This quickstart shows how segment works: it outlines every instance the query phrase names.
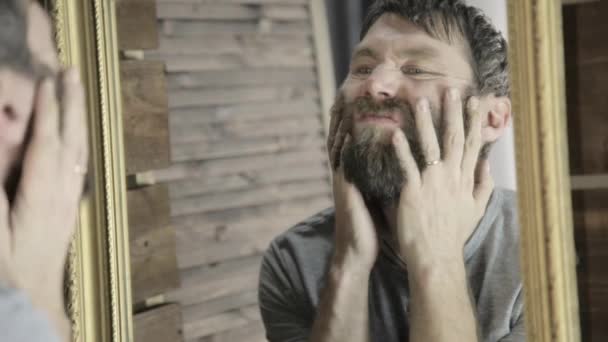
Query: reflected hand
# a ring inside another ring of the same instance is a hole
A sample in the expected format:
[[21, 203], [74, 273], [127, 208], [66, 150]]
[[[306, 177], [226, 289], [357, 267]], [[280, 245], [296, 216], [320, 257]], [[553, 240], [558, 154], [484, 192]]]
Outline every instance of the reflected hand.
[[465, 137], [463, 121], [462, 102], [457, 91], [446, 94], [444, 102], [444, 119], [445, 135], [443, 140], [444, 154], [442, 158], [427, 100], [418, 101], [416, 108], [416, 123], [424, 156], [428, 165], [424, 170], [420, 171], [409, 148], [407, 140], [400, 131], [395, 134], [393, 142], [403, 170], [407, 174], [408, 184], [403, 188], [398, 208], [397, 234], [400, 251], [409, 265], [420, 266], [441, 265], [456, 260], [462, 262], [464, 245], [476, 227], [484, 213], [493, 189], [493, 182], [490, 175], [488, 161], [477, 162], [482, 145], [481, 132], [481, 116], [478, 110], [479, 102], [477, 98], [471, 98], [467, 105], [467, 114], [471, 126], [469, 135]]
[[379, 247], [377, 235], [372, 218], [360, 192], [355, 185], [345, 179], [342, 162], [342, 154], [345, 148], [350, 142], [350, 136], [347, 132], [349, 124], [340, 117], [332, 116], [327, 146], [332, 172], [334, 202], [335, 206], [335, 244], [336, 248], [334, 256], [335, 260], [340, 266], [347, 267], [363, 272], [370, 272], [378, 254]]
[[22, 174], [14, 202], [10, 204], [4, 191], [0, 193], [0, 281], [27, 293], [34, 304], [48, 313], [65, 336], [68, 330], [63, 303], [63, 279], [66, 253], [74, 231], [88, 158], [84, 92], [76, 70], [70, 70], [62, 77], [63, 99], [60, 104], [56, 96], [54, 80], [46, 79], [38, 89], [34, 107], [32, 137], [24, 157]]

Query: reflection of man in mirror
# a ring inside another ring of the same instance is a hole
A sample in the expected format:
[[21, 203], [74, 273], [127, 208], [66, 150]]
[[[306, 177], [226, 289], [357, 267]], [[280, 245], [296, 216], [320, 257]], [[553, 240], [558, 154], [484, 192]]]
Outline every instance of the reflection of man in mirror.
[[60, 71], [58, 60], [52, 37], [50, 20], [39, 4], [24, 0], [0, 0], [0, 21], [2, 25], [0, 32], [0, 177], [3, 185], [0, 194], [0, 329], [2, 341], [51, 341], [68, 340], [70, 332], [70, 325], [64, 309], [63, 278], [66, 253], [73, 231], [87, 163], [86, 127], [84, 113], [84, 93], [76, 70]]
[[268, 339], [272, 342], [300, 341], [333, 342], [380, 341], [384, 342], [423, 341], [524, 341], [523, 296], [519, 271], [518, 234], [515, 193], [494, 187], [486, 157], [491, 145], [501, 136], [511, 117], [506, 42], [482, 13], [458, 0], [378, 0], [371, 7], [364, 22], [361, 39], [352, 57], [349, 75], [342, 85], [332, 113], [328, 149], [332, 167], [335, 209], [325, 210], [276, 238], [265, 254], [260, 277], [259, 301]]

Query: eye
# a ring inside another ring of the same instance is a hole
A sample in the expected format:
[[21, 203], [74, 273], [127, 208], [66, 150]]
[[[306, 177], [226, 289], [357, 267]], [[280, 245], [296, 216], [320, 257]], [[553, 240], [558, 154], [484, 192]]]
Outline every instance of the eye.
[[372, 72], [372, 68], [368, 66], [359, 66], [354, 69], [354, 74], [359, 75], [370, 75]]
[[404, 74], [411, 75], [417, 75], [423, 74], [427, 73], [423, 70], [419, 68], [415, 67], [402, 67], [402, 69], [401, 69]]

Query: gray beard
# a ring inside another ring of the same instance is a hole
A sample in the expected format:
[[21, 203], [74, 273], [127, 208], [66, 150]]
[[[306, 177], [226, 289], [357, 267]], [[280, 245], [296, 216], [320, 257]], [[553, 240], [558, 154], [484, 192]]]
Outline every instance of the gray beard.
[[[401, 190], [407, 183], [407, 177], [402, 169], [393, 144], [379, 142], [377, 136], [379, 132], [373, 129], [365, 129], [350, 145], [345, 147], [342, 160], [345, 178], [357, 187], [366, 202], [384, 207], [396, 204], [400, 198]], [[408, 138], [414, 158], [419, 164], [424, 163], [419, 147], [414, 138], [406, 134]]]
[[[370, 127], [359, 132], [358, 136], [353, 136], [349, 146], [345, 146], [342, 156], [342, 164], [346, 180], [354, 184], [358, 189], [367, 203], [384, 207], [392, 206], [398, 203], [402, 188], [407, 185], [407, 176], [402, 169], [394, 147], [390, 142], [383, 142], [380, 138], [380, 134], [388, 134]], [[408, 141], [412, 155], [421, 172], [427, 167], [425, 158], [421, 148], [420, 141], [413, 115], [413, 111], [405, 101], [393, 100], [378, 104], [368, 98], [361, 98], [352, 103], [345, 103], [344, 95], [340, 94], [334, 106], [332, 116], [342, 112], [344, 118], [351, 118], [356, 110], [362, 111], [381, 112], [381, 110], [396, 110], [400, 111], [405, 122], [403, 131]], [[434, 121], [435, 131], [440, 149], [443, 155], [443, 144], [444, 128], [442, 124]], [[493, 143], [487, 143], [480, 151], [479, 159], [486, 159]], [[469, 124], [466, 116], [464, 118], [464, 126], [465, 134], [469, 133]], [[438, 109], [431, 107], [432, 117], [439, 118]]]

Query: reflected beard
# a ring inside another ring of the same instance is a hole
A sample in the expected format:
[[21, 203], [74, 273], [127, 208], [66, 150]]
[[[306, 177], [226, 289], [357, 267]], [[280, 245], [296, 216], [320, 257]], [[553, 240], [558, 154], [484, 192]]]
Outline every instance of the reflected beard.
[[[387, 131], [374, 127], [365, 127], [359, 130], [355, 136], [351, 127], [351, 144], [343, 149], [342, 160], [345, 178], [356, 186], [367, 203], [385, 207], [395, 205], [399, 200], [402, 188], [407, 185], [407, 176], [402, 169], [394, 147], [391, 142], [392, 139], [382, 139]], [[339, 115], [352, 123], [355, 112], [370, 112], [379, 113], [392, 111], [400, 114], [404, 122], [402, 129], [408, 141], [412, 155], [418, 167], [422, 171], [428, 167], [421, 146], [414, 118], [413, 111], [407, 102], [401, 100], [393, 99], [378, 104], [370, 97], [361, 97], [350, 103], [346, 103], [344, 95], [340, 94], [332, 111], [332, 115]], [[435, 120], [441, 117], [439, 110], [431, 105], [431, 110], [440, 151], [443, 157], [443, 140], [445, 127]], [[487, 159], [493, 143], [486, 143], [482, 148], [479, 155], [479, 160]], [[468, 117], [464, 115], [464, 125], [465, 135], [468, 135], [469, 127]], [[467, 101], [463, 100], [463, 109]]]
[[397, 202], [400, 196], [401, 188], [406, 184], [406, 176], [402, 171], [398, 160], [394, 146], [389, 143], [380, 142], [379, 131], [374, 129], [364, 129], [357, 138], [353, 138], [353, 143], [344, 148], [342, 161], [346, 180], [354, 184], [361, 193], [366, 202], [375, 204], [381, 206], [389, 206]]
[[[342, 160], [345, 178], [356, 186], [367, 203], [382, 206], [391, 206], [398, 202], [402, 188], [406, 185], [407, 177], [402, 170], [394, 147], [390, 138], [386, 139], [387, 130], [375, 127], [362, 127], [355, 135], [351, 133], [352, 137], [351, 144], [344, 148]], [[390, 112], [398, 112], [404, 122], [402, 129], [409, 143], [413, 157], [421, 170], [425, 163], [417, 133], [412, 109], [406, 101], [392, 99], [378, 104], [371, 97], [361, 97], [351, 103], [345, 103], [344, 98], [339, 98], [333, 112], [343, 111], [342, 117], [352, 119], [356, 112], [371, 112], [375, 113]]]

